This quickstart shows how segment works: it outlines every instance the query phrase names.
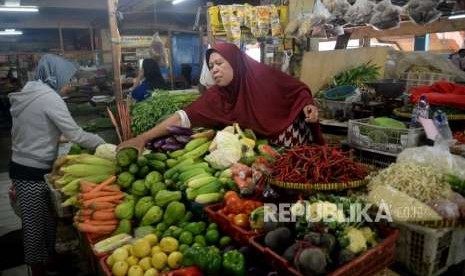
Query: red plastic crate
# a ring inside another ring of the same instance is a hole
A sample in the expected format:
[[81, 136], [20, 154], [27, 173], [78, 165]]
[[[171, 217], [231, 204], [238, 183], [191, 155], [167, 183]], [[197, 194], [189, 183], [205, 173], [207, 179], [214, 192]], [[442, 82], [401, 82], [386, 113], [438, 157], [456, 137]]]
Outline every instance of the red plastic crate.
[[[376, 246], [368, 250], [350, 262], [345, 264], [334, 271], [329, 273], [330, 276], [362, 276], [373, 275], [387, 267], [393, 263], [395, 259], [395, 253], [396, 241], [399, 236], [399, 232], [397, 229], [388, 228], [381, 230], [384, 240]], [[264, 255], [267, 259], [269, 258], [273, 267], [285, 275], [302, 276], [302, 275], [292, 264], [269, 248], [262, 245], [262, 242], [265, 236], [264, 234], [250, 238], [250, 243], [256, 250]]]
[[215, 204], [209, 205], [204, 208], [204, 210], [207, 214], [210, 220], [218, 225], [222, 233], [224, 233], [228, 235], [234, 240], [242, 245], [248, 245], [250, 238], [257, 236], [259, 233], [255, 231], [251, 230], [246, 230], [242, 228], [237, 226], [230, 222], [226, 215], [217, 212], [224, 207], [223, 203], [217, 203]]

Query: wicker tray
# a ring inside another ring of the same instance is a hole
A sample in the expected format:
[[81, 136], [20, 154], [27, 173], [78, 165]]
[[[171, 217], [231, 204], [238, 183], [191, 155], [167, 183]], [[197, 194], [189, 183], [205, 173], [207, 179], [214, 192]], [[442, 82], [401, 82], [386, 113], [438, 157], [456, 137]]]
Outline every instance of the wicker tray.
[[369, 181], [367, 179], [351, 181], [347, 182], [331, 183], [295, 183], [291, 182], [281, 181], [274, 179], [269, 178], [268, 181], [269, 184], [285, 189], [293, 190], [312, 191], [339, 191], [357, 188], [367, 185]]
[[[411, 113], [407, 112], [403, 112], [400, 108], [396, 108], [393, 110], [393, 114], [400, 117], [405, 118], [411, 118]], [[450, 114], [452, 115], [447, 115], [447, 119], [450, 121], [452, 121], [465, 120], [465, 114]]]

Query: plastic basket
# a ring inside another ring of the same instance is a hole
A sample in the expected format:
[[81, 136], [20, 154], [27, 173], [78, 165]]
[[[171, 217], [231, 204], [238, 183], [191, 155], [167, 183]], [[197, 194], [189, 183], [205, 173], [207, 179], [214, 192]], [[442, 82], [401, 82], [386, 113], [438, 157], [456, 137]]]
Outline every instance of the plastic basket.
[[329, 100], [322, 98], [315, 98], [315, 102], [317, 106], [320, 110], [321, 114], [322, 117], [328, 119], [338, 119], [351, 118], [352, 112], [352, 102], [339, 101]]
[[61, 207], [62, 201], [63, 203], [65, 199], [65, 195], [64, 195], [58, 190], [54, 188], [52, 184], [48, 181], [48, 175], [47, 173], [44, 177], [45, 181], [47, 184], [49, 188], [51, 200], [56, 214], [59, 218], [63, 218], [72, 217], [73, 215], [73, 210], [71, 206], [65, 207]]
[[411, 88], [421, 86], [425, 86], [430, 85], [438, 81], [450, 81], [454, 80], [454, 76], [449, 74], [429, 72], [406, 72], [402, 74], [401, 75], [401, 79], [405, 80], [406, 82], [406, 87], [405, 91], [409, 92]]
[[376, 168], [381, 169], [387, 168], [389, 165], [396, 162], [396, 157], [391, 156], [389, 155], [385, 155], [368, 151], [367, 151], [355, 149], [352, 152], [352, 156], [358, 161], [364, 164], [365, 164], [376, 167]]
[[[373, 275], [387, 267], [393, 263], [395, 258], [396, 241], [399, 236], [398, 230], [390, 228], [386, 228], [381, 232], [383, 236], [383, 241], [376, 246], [368, 250], [350, 262], [327, 274], [333, 276], [352, 276], [361, 275], [365, 276], [369, 275]], [[286, 275], [301, 276], [302, 274], [290, 263], [285, 259], [267, 247], [263, 246], [263, 240], [266, 235], [260, 235], [251, 238], [250, 241], [251, 245], [259, 252], [265, 256], [265, 258], [270, 260], [272, 267], [276, 269], [280, 275]]]
[[[425, 276], [439, 275], [447, 270], [449, 266], [454, 264], [453, 249], [453, 237], [454, 231], [452, 228], [434, 229], [413, 224], [404, 223], [400, 223], [395, 225], [400, 231], [400, 236], [398, 240], [396, 252], [396, 260], [414, 275]], [[463, 251], [463, 247], [460, 249]]]
[[404, 129], [400, 128], [391, 128], [378, 126], [370, 124], [373, 118], [363, 118], [365, 119], [349, 120], [348, 133], [348, 143], [353, 147], [359, 149], [378, 153], [387, 155], [396, 156], [403, 150], [410, 147], [415, 147], [419, 145], [424, 136], [424, 132], [423, 128], [408, 128]]
[[228, 218], [224, 214], [217, 212], [224, 207], [223, 203], [216, 203], [218, 204], [213, 204], [205, 207], [204, 209], [208, 216], [210, 220], [216, 223], [219, 227], [222, 233], [226, 233], [228, 235], [234, 240], [242, 245], [248, 245], [250, 238], [258, 235], [260, 233], [253, 231], [249, 230], [249, 231], [239, 227], [230, 222]]

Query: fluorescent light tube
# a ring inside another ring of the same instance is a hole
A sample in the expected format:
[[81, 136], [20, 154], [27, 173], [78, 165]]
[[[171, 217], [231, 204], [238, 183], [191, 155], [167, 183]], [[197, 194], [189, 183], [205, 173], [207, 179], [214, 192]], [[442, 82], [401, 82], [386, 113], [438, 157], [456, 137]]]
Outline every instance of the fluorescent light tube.
[[178, 4], [185, 1], [186, 0], [175, 0], [171, 3], [174, 5]]
[[4, 31], [0, 31], [0, 35], [21, 35], [24, 33], [21, 31], [17, 31], [13, 29], [7, 29]]
[[452, 15], [447, 18], [451, 20], [457, 19], [460, 19], [465, 18], [465, 14], [458, 14], [456, 15]]
[[39, 11], [37, 6], [7, 6], [3, 5], [5, 6], [0, 6], [0, 12], [37, 12]]

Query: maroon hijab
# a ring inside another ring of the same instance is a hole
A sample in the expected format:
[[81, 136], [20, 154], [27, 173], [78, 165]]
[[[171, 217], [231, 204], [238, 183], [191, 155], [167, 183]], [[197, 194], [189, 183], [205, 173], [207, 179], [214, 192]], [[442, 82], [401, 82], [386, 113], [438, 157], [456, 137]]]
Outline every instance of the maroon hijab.
[[[234, 44], [226, 43], [217, 43], [213, 49], [226, 59], [230, 64], [234, 71], [233, 79], [229, 85], [225, 87], [214, 86], [209, 89], [196, 101], [184, 109], [190, 120], [192, 126], [219, 127], [236, 123], [245, 128], [250, 128], [259, 134], [268, 137], [273, 137], [283, 132], [301, 113], [304, 106], [313, 103], [311, 92], [305, 84], [290, 76], [254, 60], [238, 49]], [[313, 139], [316, 143], [323, 143], [318, 123], [311, 124]], [[208, 61], [211, 50], [207, 54]]]

